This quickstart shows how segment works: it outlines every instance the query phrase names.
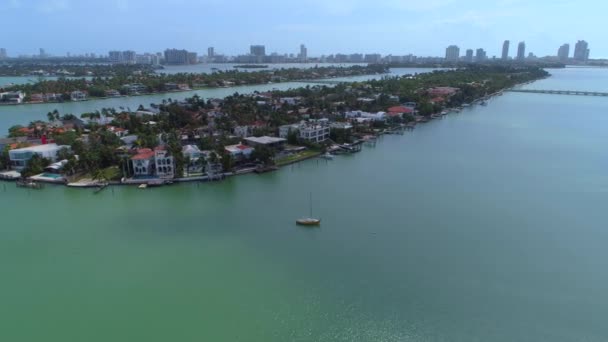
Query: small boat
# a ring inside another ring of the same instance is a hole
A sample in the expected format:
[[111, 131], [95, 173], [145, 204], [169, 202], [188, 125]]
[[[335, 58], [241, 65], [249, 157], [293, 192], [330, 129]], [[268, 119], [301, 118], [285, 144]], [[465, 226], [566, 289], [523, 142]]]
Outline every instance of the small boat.
[[309, 218], [304, 218], [296, 220], [296, 222], [298, 225], [309, 226], [316, 226], [320, 225], [320, 221], [319, 219]]
[[148, 185], [144, 183], [145, 184], [141, 184], [137, 187], [140, 189], [145, 189], [149, 186]]
[[42, 189], [43, 187], [43, 185], [39, 183], [37, 183], [33, 181], [23, 180], [19, 180], [21, 181], [17, 181], [16, 184], [17, 187], [33, 189]]
[[320, 219], [312, 218], [312, 192], [310, 195], [310, 216], [307, 218], [301, 218], [296, 220], [296, 224], [298, 225], [307, 226], [319, 226], [321, 221]]
[[321, 158], [328, 160], [332, 160], [334, 156], [331, 153], [327, 152], [325, 154], [321, 155]]

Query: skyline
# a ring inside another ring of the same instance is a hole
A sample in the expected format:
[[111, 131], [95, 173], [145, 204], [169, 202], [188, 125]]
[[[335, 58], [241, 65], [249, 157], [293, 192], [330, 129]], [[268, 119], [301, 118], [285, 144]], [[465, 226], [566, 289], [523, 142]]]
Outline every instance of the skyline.
[[[20, 34], [6, 36], [2, 43], [10, 56], [35, 54], [42, 46], [48, 54], [57, 55], [89, 53], [106, 54], [111, 50], [134, 50], [140, 52], [159, 52], [167, 48], [182, 48], [204, 54], [209, 46], [214, 46], [216, 54], [237, 55], [247, 53], [250, 45], [265, 44], [267, 53], [298, 53], [300, 44], [306, 44], [309, 57], [341, 53], [375, 53], [399, 55], [442, 56], [447, 46], [452, 45], [473, 49], [484, 48], [489, 56], [501, 57], [502, 41], [507, 40], [514, 42], [525, 41], [527, 48], [538, 56], [555, 55], [558, 48], [565, 43], [572, 45], [579, 40], [586, 40], [592, 45], [591, 58], [608, 58], [608, 47], [593, 44], [604, 40], [597, 27], [601, 27], [603, 10], [608, 9], [608, 4], [584, 1], [588, 6], [561, 1], [539, 1], [533, 4], [518, 0], [502, 0], [492, 4], [473, 1], [431, 0], [420, 3], [392, 0], [380, 0], [371, 4], [361, 0], [337, 0], [330, 3], [318, 0], [305, 0], [296, 4], [286, 3], [275, 0], [262, 0], [255, 3], [236, 0], [229, 7], [218, 0], [193, 3], [182, 0], [166, 3], [151, 4], [140, 0], [116, 0], [98, 4], [80, 3], [73, 0], [5, 0], [0, 3], [0, 14], [4, 19], [0, 24], [0, 28], [7, 32], [18, 30]], [[91, 23], [90, 13], [96, 13], [99, 18], [113, 18]], [[168, 21], [166, 13], [171, 13], [171, 25], [164, 25]], [[23, 26], [22, 22], [35, 22], [37, 25]], [[45, 27], [45, 35], [40, 35], [40, 27]], [[516, 25], [525, 22], [533, 25]]]

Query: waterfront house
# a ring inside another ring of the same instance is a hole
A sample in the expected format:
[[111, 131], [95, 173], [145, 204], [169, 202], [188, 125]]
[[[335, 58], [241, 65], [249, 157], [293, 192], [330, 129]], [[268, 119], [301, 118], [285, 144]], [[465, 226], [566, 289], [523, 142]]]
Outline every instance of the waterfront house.
[[241, 144], [236, 144], [238, 145], [233, 145], [225, 146], [225, 150], [230, 154], [235, 161], [241, 161], [245, 159], [249, 159], [254, 150], [254, 148], [253, 147]]
[[265, 136], [261, 137], [248, 137], [244, 139], [244, 143], [249, 146], [255, 147], [259, 146], [263, 146], [270, 147], [276, 149], [283, 149], [287, 139], [281, 138]]
[[130, 84], [126, 84], [122, 86], [122, 91], [130, 95], [137, 95], [142, 93], [146, 93], [148, 92], [148, 88], [144, 85], [140, 83], [134, 83]]
[[345, 113], [345, 117], [348, 118], [367, 118], [372, 120], [373, 121], [384, 121], [386, 118], [386, 113], [384, 112], [371, 113], [362, 111], [350, 111]]
[[87, 98], [87, 94], [83, 91], [78, 90], [70, 93], [70, 99], [73, 101], [85, 101]]
[[389, 117], [401, 117], [405, 114], [413, 114], [414, 110], [411, 108], [403, 106], [395, 106], [388, 108], [387, 112]]
[[121, 96], [120, 92], [114, 89], [110, 89], [105, 91], [105, 96], [108, 97], [119, 97]]
[[330, 133], [330, 127], [325, 124], [320, 124], [314, 123], [312, 124], [305, 124], [300, 127], [299, 134], [299, 138], [306, 141], [315, 143], [319, 143], [329, 139]]
[[187, 145], [182, 148], [182, 153], [185, 158], [189, 160], [189, 164], [185, 166], [187, 173], [201, 173], [203, 170], [203, 164], [204, 158], [202, 153], [198, 146], [194, 145]]
[[155, 152], [148, 148], [137, 149], [137, 153], [133, 156], [131, 158], [134, 176], [137, 177], [147, 177], [152, 175], [154, 170], [154, 162]]
[[27, 165], [28, 161], [35, 155], [48, 159], [55, 163], [58, 151], [64, 148], [71, 149], [71, 147], [66, 145], [58, 145], [54, 143], [46, 144], [15, 149], [9, 151], [9, 156], [11, 167], [16, 170], [19, 171], [23, 170]]
[[164, 146], [157, 146], [154, 151], [154, 158], [156, 175], [162, 179], [173, 179], [175, 175], [175, 168], [174, 157], [170, 155], [170, 154]]
[[13, 104], [18, 104], [22, 103], [25, 97], [25, 94], [21, 91], [15, 91], [13, 92], [8, 92], [0, 93], [0, 101], [3, 102]]

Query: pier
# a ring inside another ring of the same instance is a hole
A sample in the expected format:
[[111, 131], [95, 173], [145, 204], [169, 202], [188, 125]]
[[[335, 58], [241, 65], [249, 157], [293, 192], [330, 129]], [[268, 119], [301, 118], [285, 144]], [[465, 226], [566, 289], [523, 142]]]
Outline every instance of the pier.
[[594, 92], [588, 91], [566, 90], [548, 90], [526, 89], [509, 89], [511, 90], [505, 90], [509, 92], [530, 93], [545, 94], [564, 95], [587, 96], [591, 96], [608, 97], [608, 92]]

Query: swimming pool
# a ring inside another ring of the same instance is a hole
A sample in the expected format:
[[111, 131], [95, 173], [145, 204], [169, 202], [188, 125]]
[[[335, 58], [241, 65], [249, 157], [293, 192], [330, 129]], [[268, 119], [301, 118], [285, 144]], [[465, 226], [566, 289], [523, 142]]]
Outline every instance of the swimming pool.
[[42, 173], [44, 174], [40, 174], [39, 177], [50, 178], [54, 179], [58, 179], [63, 178], [63, 176], [58, 174], [48, 173]]

